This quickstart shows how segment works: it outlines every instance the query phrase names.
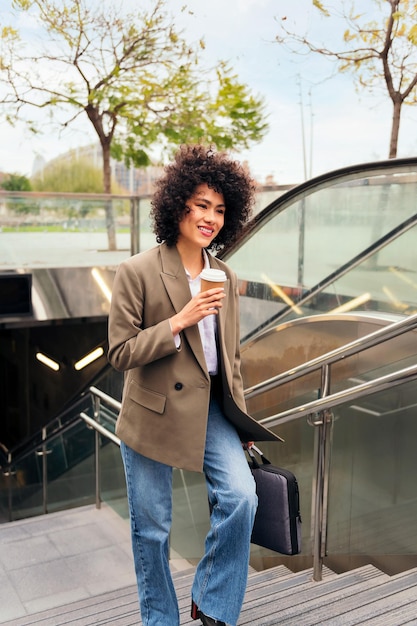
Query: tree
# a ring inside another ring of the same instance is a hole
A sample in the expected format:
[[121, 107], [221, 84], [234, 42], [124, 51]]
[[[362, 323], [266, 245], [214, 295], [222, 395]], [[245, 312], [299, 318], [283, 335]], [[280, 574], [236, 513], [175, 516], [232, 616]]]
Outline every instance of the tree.
[[[47, 164], [43, 170], [32, 177], [31, 181], [33, 190], [38, 191], [80, 193], [102, 193], [102, 174], [100, 169], [91, 164], [89, 160], [85, 158], [76, 158], [74, 154], [74, 158], [58, 158]], [[112, 182], [112, 188], [117, 194], [121, 192], [116, 183]]]
[[0, 185], [1, 188], [8, 191], [31, 191], [31, 185], [29, 179], [25, 176], [16, 173], [12, 173], [7, 175], [7, 176]]
[[[3, 27], [3, 52], [0, 62], [0, 77], [6, 90], [1, 102], [14, 112], [14, 119], [21, 119], [28, 106], [47, 111], [64, 127], [73, 123], [81, 116], [87, 116], [100, 142], [103, 159], [103, 186], [105, 194], [111, 192], [110, 156], [139, 167], [150, 163], [150, 150], [158, 147], [167, 151], [180, 143], [198, 140], [213, 143], [219, 148], [246, 148], [251, 142], [260, 140], [267, 131], [262, 98], [254, 96], [246, 86], [240, 83], [228, 64], [220, 61], [215, 71], [199, 67], [204, 41], [190, 45], [167, 12], [167, 0], [153, 0], [151, 8], [123, 15], [121, 5], [104, 0], [11, 0], [16, 12], [28, 12], [37, 23], [39, 30], [38, 44], [30, 41], [32, 52], [26, 55], [24, 43], [16, 30], [11, 27]], [[115, 234], [108, 208], [109, 248], [115, 249]], [[30, 127], [36, 132], [36, 123], [26, 118]]]
[[366, 22], [366, 15], [362, 8], [356, 11], [353, 1], [346, 10], [346, 3], [341, 1], [341, 11], [327, 7], [325, 2], [313, 1], [313, 5], [326, 18], [342, 18], [346, 24], [343, 36], [342, 49], [332, 50], [313, 42], [310, 38], [289, 31], [285, 19], [279, 20], [282, 33], [277, 36], [277, 42], [287, 44], [301, 44], [301, 51], [305, 50], [335, 60], [340, 72], [352, 71], [359, 87], [374, 90], [382, 83], [392, 103], [393, 109], [389, 148], [389, 158], [395, 158], [397, 154], [401, 114], [403, 104], [415, 104], [417, 100], [416, 88], [417, 82], [417, 2], [409, 0], [373, 0], [376, 18]]
[[[93, 165], [90, 160], [85, 157], [79, 158], [75, 151], [64, 157], [59, 157], [48, 164], [40, 171], [31, 178], [31, 184], [34, 191], [61, 192], [80, 194], [91, 194], [102, 193], [102, 175], [101, 170]], [[84, 197], [75, 199], [65, 198], [52, 203], [49, 199], [44, 201], [44, 207], [51, 211], [55, 211], [61, 217], [78, 219], [83, 218], [98, 208], [101, 208], [102, 202]], [[118, 185], [117, 181], [112, 181], [113, 192], [119, 194], [127, 193]], [[126, 203], [114, 200], [118, 205], [118, 215]]]
[[[31, 181], [25, 176], [17, 173], [9, 173], [0, 185], [1, 188], [7, 191], [18, 191], [27, 192], [32, 191]], [[21, 198], [14, 198], [14, 200], [10, 202], [5, 202], [6, 208], [19, 214], [27, 214], [31, 213], [35, 214], [39, 214], [39, 205], [35, 202], [28, 202]]]

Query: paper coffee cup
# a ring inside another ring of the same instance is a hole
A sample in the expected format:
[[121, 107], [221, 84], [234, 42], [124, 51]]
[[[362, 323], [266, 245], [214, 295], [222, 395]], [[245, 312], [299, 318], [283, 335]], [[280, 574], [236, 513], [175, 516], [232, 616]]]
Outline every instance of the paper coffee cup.
[[224, 271], [212, 268], [206, 268], [200, 273], [201, 283], [201, 291], [205, 291], [212, 288], [219, 287], [223, 287], [227, 279], [226, 275]]

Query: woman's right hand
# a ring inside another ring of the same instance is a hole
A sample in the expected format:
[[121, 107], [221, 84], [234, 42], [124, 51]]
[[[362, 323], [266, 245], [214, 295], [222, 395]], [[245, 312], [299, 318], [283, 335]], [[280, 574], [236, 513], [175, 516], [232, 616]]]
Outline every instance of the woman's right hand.
[[189, 301], [180, 312], [170, 318], [173, 335], [175, 335], [182, 331], [183, 329], [197, 324], [200, 320], [209, 315], [217, 315], [219, 310], [222, 306], [222, 301], [226, 294], [223, 288], [216, 287], [203, 292], [200, 292]]

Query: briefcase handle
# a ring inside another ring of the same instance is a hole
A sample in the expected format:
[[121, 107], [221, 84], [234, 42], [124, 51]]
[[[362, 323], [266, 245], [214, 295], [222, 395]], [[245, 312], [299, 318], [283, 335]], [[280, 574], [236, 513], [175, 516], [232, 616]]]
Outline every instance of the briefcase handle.
[[254, 451], [260, 456], [262, 463], [263, 464], [270, 465], [271, 463], [264, 455], [262, 451], [256, 446], [252, 444], [252, 446], [250, 447], [245, 447], [245, 449], [249, 456], [251, 460], [250, 465], [252, 469], [259, 469], [260, 465], [254, 453]]

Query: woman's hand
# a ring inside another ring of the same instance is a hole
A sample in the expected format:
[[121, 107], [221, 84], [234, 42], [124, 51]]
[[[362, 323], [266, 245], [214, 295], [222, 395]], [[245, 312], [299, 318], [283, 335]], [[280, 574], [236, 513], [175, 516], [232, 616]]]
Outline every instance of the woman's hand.
[[216, 287], [199, 293], [191, 299], [179, 313], [170, 318], [173, 335], [175, 335], [182, 331], [183, 329], [197, 324], [200, 320], [209, 315], [218, 314], [218, 309], [222, 307], [222, 300], [226, 295], [223, 288]]
[[248, 442], [243, 442], [242, 445], [245, 451], [253, 447], [254, 443], [254, 441], [250, 441]]

